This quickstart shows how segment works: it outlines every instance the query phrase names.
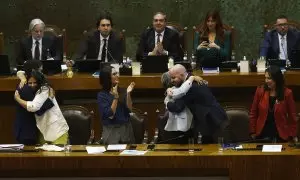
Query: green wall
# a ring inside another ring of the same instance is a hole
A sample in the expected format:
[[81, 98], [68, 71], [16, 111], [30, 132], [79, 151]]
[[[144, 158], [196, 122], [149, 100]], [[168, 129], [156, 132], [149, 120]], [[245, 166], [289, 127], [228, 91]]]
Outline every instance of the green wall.
[[13, 63], [15, 58], [14, 49], [14, 45], [17, 39], [24, 35], [24, 30], [28, 28], [29, 21], [35, 17], [39, 17], [47, 24], [54, 24], [59, 27], [67, 29], [68, 49], [68, 55], [72, 55], [76, 49], [81, 38], [84, 30], [89, 29], [95, 25], [95, 19], [102, 10], [108, 10], [112, 13], [115, 26], [116, 29], [126, 29], [127, 56], [135, 57], [134, 56], [140, 34], [147, 26], [151, 25], [152, 17], [153, 13], [161, 10], [166, 12], [169, 21], [178, 22], [183, 26], [188, 26], [189, 50], [192, 46], [192, 27], [200, 23], [204, 17], [207, 10], [214, 8], [219, 8], [224, 23], [234, 26], [236, 30], [236, 38], [235, 47], [238, 60], [244, 55], [256, 58], [258, 55], [258, 50], [262, 35], [262, 28], [264, 24], [274, 22], [276, 16], [283, 14], [287, 15], [290, 19], [300, 21], [300, 0], [200, 0], [39, 0], [0, 0], [0, 30], [5, 34], [5, 52], [9, 55]]

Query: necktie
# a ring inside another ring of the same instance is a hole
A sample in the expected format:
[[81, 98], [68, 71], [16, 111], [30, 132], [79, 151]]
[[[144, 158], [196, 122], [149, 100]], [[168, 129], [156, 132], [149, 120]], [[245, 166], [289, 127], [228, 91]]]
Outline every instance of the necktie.
[[103, 39], [103, 43], [104, 43], [102, 48], [101, 61], [105, 62], [106, 55], [106, 51], [107, 39]]
[[35, 41], [35, 46], [36, 44], [35, 48], [34, 59], [36, 60], [40, 60], [40, 54], [39, 41]]
[[281, 36], [281, 45], [282, 49], [285, 59], [287, 59], [286, 53], [286, 49], [285, 51], [286, 48], [285, 44], [285, 40], [284, 36]]
[[157, 35], [157, 43], [160, 43], [160, 38], [161, 34], [159, 32]]

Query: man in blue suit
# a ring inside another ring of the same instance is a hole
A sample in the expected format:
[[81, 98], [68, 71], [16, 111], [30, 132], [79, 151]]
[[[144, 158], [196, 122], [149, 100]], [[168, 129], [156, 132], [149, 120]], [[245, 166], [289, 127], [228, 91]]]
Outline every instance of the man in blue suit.
[[289, 28], [288, 22], [288, 18], [287, 17], [282, 15], [277, 18], [275, 26], [276, 27], [275, 29], [270, 31], [265, 34], [265, 37], [260, 49], [260, 56], [262, 56], [266, 58], [267, 59], [277, 59], [288, 60], [286, 59], [292, 60], [292, 54], [295, 49], [296, 51], [299, 46], [299, 37], [300, 39], [299, 33], [300, 32], [295, 29]]
[[[167, 103], [167, 107], [170, 112], [174, 112], [178, 113], [184, 110], [185, 106], [189, 108], [193, 115], [193, 122], [194, 127], [193, 129], [194, 135], [196, 138], [199, 131], [202, 135], [202, 143], [207, 144], [214, 143], [213, 135], [221, 128], [221, 129], [226, 125], [227, 121], [227, 117], [226, 113], [207, 86], [208, 85], [199, 84], [194, 81], [191, 87], [184, 97], [175, 101], [171, 101]], [[169, 70], [169, 76], [170, 74], [172, 84], [176, 86], [176, 87], [180, 87], [183, 82], [188, 79], [189, 76], [184, 66], [178, 64]]]

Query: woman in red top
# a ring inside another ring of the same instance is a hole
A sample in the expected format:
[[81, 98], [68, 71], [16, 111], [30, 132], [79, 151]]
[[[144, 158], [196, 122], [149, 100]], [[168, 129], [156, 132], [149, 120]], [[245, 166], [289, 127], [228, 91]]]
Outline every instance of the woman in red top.
[[295, 141], [297, 141], [297, 135], [296, 137], [297, 130], [296, 113], [294, 100], [292, 90], [286, 87], [285, 88], [284, 78], [282, 73], [279, 67], [275, 66], [271, 66], [266, 70], [265, 77], [265, 85], [257, 88], [252, 105], [250, 113], [250, 134], [253, 139], [268, 139], [273, 142], [287, 142], [291, 137]]

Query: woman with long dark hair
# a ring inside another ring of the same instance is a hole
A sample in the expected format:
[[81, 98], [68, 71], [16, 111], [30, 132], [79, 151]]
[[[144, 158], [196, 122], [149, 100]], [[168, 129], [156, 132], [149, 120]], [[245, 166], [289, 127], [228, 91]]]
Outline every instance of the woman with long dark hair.
[[102, 125], [103, 125], [102, 139], [104, 144], [134, 143], [134, 139], [133, 130], [129, 119], [132, 108], [131, 92], [134, 88], [135, 84], [133, 81], [128, 87], [127, 90], [118, 87], [119, 81], [119, 76], [117, 71], [113, 67], [109, 66], [104, 66], [101, 71], [101, 74], [99, 78], [102, 89], [98, 94], [97, 99], [101, 116]]
[[293, 96], [292, 90], [286, 87], [285, 88], [284, 77], [279, 67], [275, 66], [270, 66], [265, 73], [265, 84], [257, 88], [251, 108], [250, 115], [250, 133], [252, 138], [269, 140], [273, 142], [286, 142], [292, 138], [294, 141], [298, 141], [296, 136], [297, 130], [296, 113], [295, 104]]
[[219, 13], [216, 9], [211, 11], [207, 12], [205, 19], [201, 27], [200, 33], [196, 43], [197, 47], [196, 52], [197, 60], [198, 62], [201, 66], [206, 64], [219, 64], [223, 61], [227, 60], [230, 54], [230, 32], [229, 32], [224, 29], [222, 21]]
[[53, 106], [41, 114], [35, 113], [36, 125], [40, 131], [39, 142], [41, 144], [48, 142], [55, 144], [67, 144], [68, 140], [68, 132], [69, 128], [67, 123], [57, 103], [53, 90], [50, 86], [45, 76], [40, 72], [36, 70], [32, 70], [31, 73], [27, 73], [27, 83], [35, 92], [35, 98], [31, 101], [26, 101], [20, 97], [18, 90], [15, 93], [15, 99], [22, 107], [26, 109], [30, 112], [35, 112], [39, 111], [43, 109], [43, 105], [47, 100], [51, 99]]

